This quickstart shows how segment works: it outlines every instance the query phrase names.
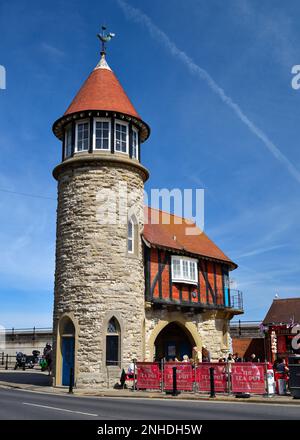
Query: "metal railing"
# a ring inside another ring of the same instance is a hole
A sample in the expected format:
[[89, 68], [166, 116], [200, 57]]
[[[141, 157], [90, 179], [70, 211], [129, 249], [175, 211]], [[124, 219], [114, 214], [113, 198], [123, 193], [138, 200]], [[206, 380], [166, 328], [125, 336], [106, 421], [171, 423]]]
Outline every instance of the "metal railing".
[[229, 308], [237, 310], [241, 312], [243, 311], [243, 294], [241, 291], [232, 289], [207, 289], [200, 286], [200, 288], [196, 286], [188, 291], [179, 288], [179, 292], [175, 298], [174, 294], [172, 297], [163, 297], [153, 296], [147, 300], [151, 302], [160, 305], [183, 307], [190, 307], [202, 309], [216, 309]]
[[52, 326], [51, 328], [49, 327], [42, 328], [38, 327], [24, 328], [16, 328], [12, 327], [10, 328], [0, 328], [0, 334], [3, 333], [11, 335], [18, 334], [33, 334], [38, 333], [36, 334], [43, 333], [52, 333], [53, 331]]
[[230, 289], [229, 293], [230, 295], [230, 308], [237, 310], [243, 311], [243, 296], [242, 292], [238, 290]]

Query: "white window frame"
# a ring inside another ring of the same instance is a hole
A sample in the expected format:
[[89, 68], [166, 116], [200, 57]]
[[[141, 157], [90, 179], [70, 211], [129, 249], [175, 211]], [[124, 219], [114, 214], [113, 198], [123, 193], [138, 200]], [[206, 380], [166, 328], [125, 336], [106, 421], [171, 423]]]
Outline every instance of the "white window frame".
[[78, 125], [81, 124], [87, 123], [88, 125], [88, 144], [89, 144], [90, 144], [90, 120], [88, 119], [84, 119], [86, 120], [82, 120], [76, 121], [75, 134], [75, 153], [85, 153], [89, 151], [89, 145], [87, 149], [83, 150], [78, 150]]
[[[98, 152], [99, 151], [110, 151], [111, 149], [111, 119], [107, 118], [94, 118], [93, 125], [93, 150]], [[99, 122], [108, 122], [109, 126], [108, 144], [108, 148], [96, 148], [96, 123]]]
[[133, 138], [133, 134], [132, 137], [132, 158], [137, 159], [138, 161], [139, 155], [139, 133], [138, 129], [137, 129], [134, 127], [132, 127], [132, 132], [136, 134], [137, 139], [136, 150], [136, 155], [133, 154], [134, 149]]
[[[171, 264], [172, 282], [180, 282], [190, 284], [198, 284], [198, 261], [197, 259], [175, 255], [171, 257]], [[174, 262], [175, 260], [180, 262], [180, 274], [179, 276], [175, 275], [174, 270]], [[188, 262], [188, 275], [187, 277], [183, 275], [183, 261]], [[191, 264], [194, 264], [195, 270], [195, 276], [193, 279], [191, 276]]]
[[[128, 221], [127, 242], [127, 250], [129, 254], [134, 254], [135, 252], [135, 224], [132, 218], [131, 217]], [[132, 235], [130, 238], [129, 233], [129, 224], [133, 225], [132, 226], [131, 231], [132, 231]], [[132, 246], [131, 247], [131, 251], [129, 248], [129, 242], [131, 242]]]
[[[64, 158], [66, 159], [72, 156], [72, 124], [68, 124], [65, 129], [65, 145]], [[67, 146], [68, 132], [70, 132], [71, 136], [71, 147], [70, 154], [67, 154]]]
[[[127, 154], [128, 156], [129, 148], [129, 125], [127, 122], [119, 120], [115, 120], [114, 127], [114, 150], [116, 153]], [[116, 126], [117, 124], [122, 125], [126, 127], [126, 152], [121, 151], [116, 149], [117, 144], [115, 143], [117, 142], [116, 135]]]

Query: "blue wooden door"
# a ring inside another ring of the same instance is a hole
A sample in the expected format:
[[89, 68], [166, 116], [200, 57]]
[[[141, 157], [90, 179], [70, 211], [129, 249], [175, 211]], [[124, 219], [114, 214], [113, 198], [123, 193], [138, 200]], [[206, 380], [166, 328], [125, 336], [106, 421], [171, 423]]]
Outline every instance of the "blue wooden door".
[[75, 341], [74, 337], [63, 337], [62, 340], [62, 385], [69, 386], [70, 384], [70, 371], [72, 367], [74, 373], [74, 351]]

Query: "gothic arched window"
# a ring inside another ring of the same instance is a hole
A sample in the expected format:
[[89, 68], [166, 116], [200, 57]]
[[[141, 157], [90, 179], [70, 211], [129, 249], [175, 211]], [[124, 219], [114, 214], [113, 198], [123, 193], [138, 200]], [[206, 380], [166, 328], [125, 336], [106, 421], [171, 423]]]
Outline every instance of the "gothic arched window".
[[120, 361], [120, 339], [121, 335], [120, 326], [116, 318], [112, 317], [109, 321], [107, 326], [106, 337], [106, 366], [113, 365], [119, 365]]
[[137, 221], [135, 216], [134, 215], [128, 219], [128, 225], [127, 244], [127, 248], [128, 254], [135, 255], [137, 254], [138, 248], [137, 244], [138, 234], [138, 226]]

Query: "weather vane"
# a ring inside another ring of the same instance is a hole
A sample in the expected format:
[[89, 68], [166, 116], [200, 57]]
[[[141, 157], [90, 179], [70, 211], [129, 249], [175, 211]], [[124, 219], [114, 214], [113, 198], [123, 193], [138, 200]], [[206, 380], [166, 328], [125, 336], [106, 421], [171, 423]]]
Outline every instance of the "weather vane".
[[115, 38], [115, 34], [110, 32], [108, 33], [105, 32], [107, 28], [105, 27], [107, 26], [102, 26], [102, 32], [101, 34], [97, 34], [97, 36], [100, 40], [102, 42], [102, 46], [101, 55], [105, 55], [106, 53], [106, 43], [110, 41], [114, 36]]

